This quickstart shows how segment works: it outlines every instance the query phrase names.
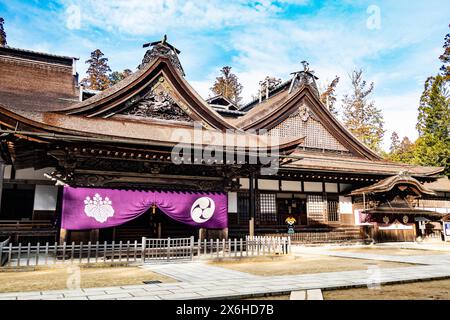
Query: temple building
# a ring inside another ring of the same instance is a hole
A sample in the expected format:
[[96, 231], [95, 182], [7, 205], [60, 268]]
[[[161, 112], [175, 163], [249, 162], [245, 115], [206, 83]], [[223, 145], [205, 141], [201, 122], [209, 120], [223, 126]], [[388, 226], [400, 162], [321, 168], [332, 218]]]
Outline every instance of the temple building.
[[100, 92], [86, 90], [79, 84], [75, 58], [35, 52], [9, 47], [0, 47], [0, 92], [1, 178], [0, 237], [11, 237], [14, 242], [41, 241], [123, 241], [151, 237], [193, 237], [208, 238], [241, 237], [248, 235], [283, 235], [300, 242], [317, 241], [414, 241], [418, 238], [442, 239], [442, 218], [450, 213], [450, 182], [443, 174], [444, 168], [417, 166], [388, 162], [367, 147], [348, 131], [320, 101], [315, 75], [304, 62], [303, 70], [293, 72], [286, 81], [261, 93], [258, 98], [241, 107], [219, 95], [205, 100], [187, 82], [179, 57], [180, 51], [164, 39], [144, 45], [147, 51], [135, 72], [107, 90]]

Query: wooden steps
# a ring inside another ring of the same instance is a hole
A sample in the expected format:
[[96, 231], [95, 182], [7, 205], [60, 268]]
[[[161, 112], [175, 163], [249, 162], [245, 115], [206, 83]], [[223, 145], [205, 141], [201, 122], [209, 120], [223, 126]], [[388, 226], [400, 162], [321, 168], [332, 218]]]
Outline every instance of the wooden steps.
[[[256, 230], [256, 235], [261, 236], [290, 236], [291, 240], [293, 244], [309, 244], [332, 243], [356, 243], [365, 241], [365, 236], [360, 226], [340, 226], [335, 228], [327, 227], [319, 228], [317, 227], [297, 229], [295, 233], [290, 235], [284, 232], [273, 233], [263, 232], [267, 230]], [[248, 230], [240, 230], [236, 232], [238, 230], [230, 230], [229, 235], [231, 237], [245, 237], [244, 233], [239, 233]]]
[[129, 226], [131, 227], [116, 228], [115, 235], [115, 240], [116, 242], [120, 241], [127, 242], [127, 241], [134, 242], [135, 240], [140, 241], [142, 240], [142, 237], [147, 237], [152, 238], [157, 236], [154, 234], [152, 229], [147, 227], [141, 227]]

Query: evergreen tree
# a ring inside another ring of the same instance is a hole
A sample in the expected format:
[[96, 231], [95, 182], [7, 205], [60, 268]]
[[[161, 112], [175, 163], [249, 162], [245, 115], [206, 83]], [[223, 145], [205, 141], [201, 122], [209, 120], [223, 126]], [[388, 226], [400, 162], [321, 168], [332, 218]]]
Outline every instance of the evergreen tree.
[[213, 92], [218, 95], [221, 95], [238, 105], [242, 99], [241, 94], [243, 86], [239, 82], [237, 76], [231, 72], [231, 67], [225, 66], [220, 70], [221, 76], [217, 77], [215, 82], [211, 90]]
[[99, 90], [101, 91], [107, 89], [110, 85], [110, 80], [108, 74], [111, 70], [108, 64], [108, 58], [105, 58], [103, 53], [98, 49], [97, 49], [91, 53], [90, 59], [86, 60], [86, 63], [90, 65], [87, 71], [87, 78], [84, 78], [81, 83], [85, 88], [95, 90]]
[[398, 134], [394, 131], [391, 136], [391, 141], [390, 152], [391, 154], [397, 152], [399, 150], [400, 146], [400, 142]]
[[330, 112], [336, 116], [338, 115], [338, 111], [335, 107], [336, 97], [336, 92], [335, 94], [336, 87], [339, 82], [340, 79], [337, 75], [334, 80], [330, 82], [326, 88], [320, 95], [320, 99], [323, 104], [330, 110]]
[[404, 137], [400, 143], [400, 141], [397, 133], [393, 132], [391, 139], [391, 145], [389, 154], [387, 154], [386, 158], [392, 161], [406, 163], [411, 164], [415, 163], [414, 153], [415, 151], [415, 145], [410, 141], [408, 137]]
[[444, 80], [446, 76], [438, 75], [434, 77], [430, 77], [426, 80], [423, 93], [421, 97], [420, 102], [417, 129], [419, 133], [419, 137], [416, 143], [415, 159], [417, 163], [422, 165], [439, 166], [445, 167], [446, 174], [450, 174], [450, 108], [449, 81]]
[[350, 76], [352, 87], [352, 93], [350, 94], [344, 95], [342, 109], [343, 107], [343, 119], [346, 126], [351, 132], [371, 149], [377, 152], [381, 152], [381, 144], [385, 131], [383, 128], [384, 122], [381, 110], [376, 107], [373, 101], [369, 101], [369, 98], [374, 88], [374, 83], [368, 84], [362, 77], [363, 70], [354, 70]]
[[0, 18], [0, 46], [6, 46], [7, 44], [6, 33], [4, 29], [4, 22], [5, 22], [3, 18], [1, 16]]
[[267, 87], [269, 90], [269, 91], [273, 89], [280, 84], [281, 84], [282, 80], [278, 78], [269, 76], [266, 76], [264, 80], [262, 80], [259, 82], [260, 88], [258, 94], [259, 92], [263, 95], [265, 95], [266, 91]]
[[109, 76], [110, 85], [112, 86], [121, 81], [133, 73], [132, 72], [130, 69], [126, 69], [121, 72], [117, 71], [112, 72]]
[[261, 97], [264, 98], [266, 94], [266, 89], [268, 86], [269, 91], [272, 90], [280, 84], [282, 83], [282, 80], [279, 78], [268, 76], [266, 76], [263, 80], [259, 81], [259, 88], [257, 94], [255, 95], [252, 94], [251, 97], [252, 100], [257, 100]]
[[449, 33], [445, 36], [444, 41], [445, 41], [443, 47], [444, 48], [444, 52], [439, 58], [440, 60], [443, 64], [441, 68], [442, 74], [444, 76], [446, 81], [450, 81], [450, 33]]

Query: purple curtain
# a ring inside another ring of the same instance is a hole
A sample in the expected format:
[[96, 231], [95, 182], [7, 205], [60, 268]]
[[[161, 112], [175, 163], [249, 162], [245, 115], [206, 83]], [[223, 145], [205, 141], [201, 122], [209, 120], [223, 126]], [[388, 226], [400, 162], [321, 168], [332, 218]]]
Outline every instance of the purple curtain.
[[155, 205], [164, 213], [176, 221], [199, 228], [223, 229], [227, 227], [227, 197], [225, 193], [208, 193], [173, 191], [144, 191], [109, 189], [79, 188], [65, 187], [63, 193], [62, 228], [69, 230], [81, 230], [105, 228], [121, 225], [136, 218]]

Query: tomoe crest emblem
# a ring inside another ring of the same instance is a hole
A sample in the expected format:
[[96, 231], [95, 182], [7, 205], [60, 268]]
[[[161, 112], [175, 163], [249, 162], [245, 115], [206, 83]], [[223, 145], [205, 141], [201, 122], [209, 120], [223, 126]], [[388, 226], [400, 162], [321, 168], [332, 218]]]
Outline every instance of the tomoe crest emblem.
[[112, 206], [112, 201], [107, 197], [103, 198], [97, 193], [92, 199], [88, 195], [84, 201], [85, 206], [84, 211], [87, 216], [93, 218], [97, 221], [101, 223], [105, 223], [108, 219], [114, 215], [114, 210]]
[[207, 221], [213, 216], [215, 209], [215, 204], [213, 200], [211, 198], [207, 197], [201, 197], [194, 202], [191, 208], [191, 217], [194, 222], [199, 223], [203, 223]]

